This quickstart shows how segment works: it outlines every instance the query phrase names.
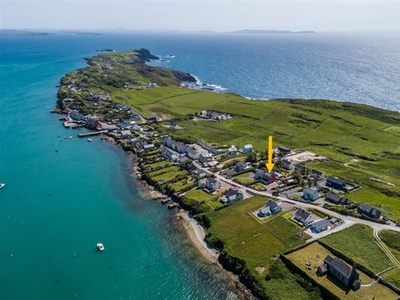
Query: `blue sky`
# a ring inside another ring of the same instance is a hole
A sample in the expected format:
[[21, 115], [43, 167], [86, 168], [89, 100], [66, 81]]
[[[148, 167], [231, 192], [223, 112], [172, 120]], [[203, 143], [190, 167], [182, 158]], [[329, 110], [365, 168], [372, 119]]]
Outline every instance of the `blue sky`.
[[64, 29], [107, 29], [120, 28], [144, 30], [148, 29], [155, 30], [159, 29], [174, 30], [203, 30], [226, 31], [245, 29], [273, 29], [331, 31], [400, 31], [400, 1], [326, 1], [322, 0], [310, 1], [295, 0], [287, 1], [239, 1], [215, 0], [211, 1], [189, 0], [160, 0], [156, 1], [132, 0], [82, 0], [78, 1], [58, 0], [50, 0], [46, 1], [38, 0], [0, 0], [0, 28], [41, 28]]

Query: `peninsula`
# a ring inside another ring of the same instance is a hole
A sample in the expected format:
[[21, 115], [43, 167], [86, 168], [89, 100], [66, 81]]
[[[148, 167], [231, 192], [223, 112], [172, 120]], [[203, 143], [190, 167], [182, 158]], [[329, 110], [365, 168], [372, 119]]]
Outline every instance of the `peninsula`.
[[[191, 213], [204, 228], [206, 242], [218, 251], [218, 261], [227, 270], [235, 274], [259, 299], [365, 299], [374, 295], [379, 299], [396, 299], [400, 294], [400, 226], [400, 166], [400, 114], [364, 105], [324, 100], [281, 99], [264, 101], [248, 100], [234, 93], [216, 93], [211, 86], [197, 83], [193, 76], [185, 72], [147, 65], [148, 61], [158, 58], [145, 49], [123, 52], [104, 52], [87, 60], [88, 66], [65, 75], [61, 80], [55, 112], [61, 113], [64, 127], [85, 127], [118, 144], [133, 157], [139, 179], [170, 198], [162, 197], [161, 201], [173, 209], [183, 208]], [[273, 157], [274, 166], [271, 171], [266, 168], [267, 157]], [[275, 139], [269, 154], [266, 148], [270, 135]]]

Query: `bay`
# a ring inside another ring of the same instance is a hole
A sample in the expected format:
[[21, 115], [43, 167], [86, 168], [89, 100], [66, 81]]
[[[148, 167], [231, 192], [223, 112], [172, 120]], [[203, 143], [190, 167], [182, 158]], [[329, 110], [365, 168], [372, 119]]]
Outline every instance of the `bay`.
[[[187, 240], [170, 226], [172, 213], [158, 203], [151, 201], [132, 177], [129, 159], [119, 149], [99, 141], [91, 143], [79, 139], [65, 140], [64, 136], [75, 135], [79, 132], [62, 128], [57, 116], [48, 113], [55, 105], [58, 81], [66, 72], [85, 66], [83, 58], [97, 54], [94, 50], [104, 48], [123, 50], [145, 47], [166, 59], [151, 64], [175, 68], [194, 74], [202, 81], [219, 85], [228, 90], [248, 97], [263, 98], [322, 98], [362, 103], [393, 110], [400, 110], [400, 52], [400, 35], [396, 33], [374, 34], [248, 35], [162, 33], [136, 33], [132, 34], [109, 34], [98, 36], [56, 35], [30, 38], [12, 37], [0, 38], [0, 181], [7, 185], [0, 193], [0, 298], [5, 299], [149, 299], [235, 299], [234, 291], [227, 284], [227, 278], [217, 269], [206, 264], [190, 246]], [[96, 252], [95, 244], [102, 241], [107, 249], [102, 253]]]

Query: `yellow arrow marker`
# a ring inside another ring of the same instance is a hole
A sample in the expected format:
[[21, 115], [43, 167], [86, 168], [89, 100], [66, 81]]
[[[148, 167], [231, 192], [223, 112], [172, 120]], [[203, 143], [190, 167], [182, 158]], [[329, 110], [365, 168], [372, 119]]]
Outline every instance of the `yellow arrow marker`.
[[273, 141], [273, 137], [271, 136], [269, 136], [268, 147], [268, 163], [267, 161], [266, 166], [268, 170], [268, 172], [271, 172], [274, 166], [274, 163], [272, 161], [273, 145], [272, 147]]

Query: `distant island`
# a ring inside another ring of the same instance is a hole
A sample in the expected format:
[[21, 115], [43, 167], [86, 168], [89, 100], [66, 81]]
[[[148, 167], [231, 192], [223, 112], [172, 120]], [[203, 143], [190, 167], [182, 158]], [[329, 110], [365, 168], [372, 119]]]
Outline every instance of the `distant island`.
[[242, 34], [292, 34], [307, 33], [305, 34], [312, 33], [317, 33], [314, 31], [298, 31], [280, 30], [259, 30], [247, 29], [243, 29], [245, 30], [232, 31], [227, 33]]
[[[61, 79], [55, 112], [61, 114], [64, 127], [85, 127], [93, 131], [77, 134], [93, 143], [103, 138], [119, 146], [132, 156], [134, 172], [153, 197], [173, 211], [181, 208], [190, 213], [205, 229], [193, 234], [196, 223], [180, 209], [174, 219], [180, 228], [185, 229], [206, 258], [232, 272], [260, 299], [333, 299], [362, 300], [378, 294], [381, 299], [396, 299], [400, 293], [400, 204], [400, 114], [366, 105], [335, 101], [294, 99], [254, 101], [233, 93], [216, 93], [197, 81], [191, 74], [166, 68], [149, 66], [148, 61], [160, 59], [146, 49], [118, 52], [105, 51], [87, 59], [88, 66], [68, 73]], [[209, 246], [204, 248], [203, 237]]]
[[46, 32], [37, 32], [21, 30], [7, 29], [3, 29], [5, 30], [0, 30], [0, 36], [20, 36], [29, 37], [42, 36], [46, 36], [50, 34]]

